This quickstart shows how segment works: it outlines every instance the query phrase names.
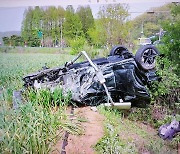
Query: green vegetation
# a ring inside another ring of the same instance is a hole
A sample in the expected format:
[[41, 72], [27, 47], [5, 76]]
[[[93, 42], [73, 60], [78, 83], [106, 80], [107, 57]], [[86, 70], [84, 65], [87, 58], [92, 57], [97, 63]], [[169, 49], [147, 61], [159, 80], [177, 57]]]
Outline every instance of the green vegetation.
[[99, 109], [101, 114], [105, 115], [106, 119], [104, 122], [104, 126], [105, 132], [104, 137], [100, 139], [98, 143], [96, 144], [95, 148], [98, 153], [112, 154], [116, 153], [123, 154], [133, 153], [131, 154], [137, 153], [137, 148], [135, 147], [135, 143], [131, 142], [133, 141], [128, 141], [128, 137], [125, 141], [125, 139], [120, 137], [120, 132], [123, 126], [122, 119], [120, 112], [117, 110], [105, 109], [104, 107], [100, 106]]
[[180, 34], [180, 4], [176, 4], [178, 5], [173, 5], [171, 6], [171, 10], [172, 18], [168, 20], [167, 20], [163, 23], [163, 27], [166, 32], [164, 39], [163, 37], [163, 41], [165, 45], [164, 47], [163, 45], [162, 53], [164, 53], [167, 59], [172, 62], [172, 65], [174, 69], [176, 66], [176, 69], [174, 70], [177, 75], [180, 76], [180, 67], [179, 63], [180, 59], [180, 38], [179, 40]]
[[[19, 109], [14, 110], [9, 108], [10, 107], [5, 97], [1, 97], [0, 112], [1, 119], [0, 120], [0, 153], [47, 153], [51, 151], [55, 145], [57, 141], [61, 138], [65, 130], [71, 133], [79, 134], [80, 132], [78, 125], [71, 123], [68, 117], [65, 113], [66, 104], [69, 103], [70, 99], [69, 95], [63, 97], [57, 97], [60, 95], [62, 96], [62, 93], [57, 94], [58, 91], [62, 92], [59, 88], [52, 95], [49, 90], [45, 90], [34, 93], [30, 91], [26, 98], [25, 104], [20, 105]], [[59, 104], [59, 106], [56, 105]]]
[[100, 105], [99, 110], [101, 114], [105, 115], [106, 119], [104, 122], [104, 125], [105, 133], [104, 137], [99, 140], [95, 147], [98, 153], [105, 153], [109, 154], [118, 153], [122, 154], [127, 153], [141, 153], [145, 152], [156, 153], [176, 153], [176, 147], [177, 143], [176, 139], [172, 142], [170, 143], [163, 140], [154, 134], [158, 133], [148, 125], [145, 125], [141, 123], [132, 121], [126, 118], [124, 118], [124, 113], [114, 109], [105, 108], [101, 106]]
[[0, 108], [0, 153], [46, 153], [51, 151], [59, 138], [63, 136], [62, 132], [65, 130], [71, 133], [80, 133], [80, 130], [77, 124], [72, 124], [68, 119], [68, 117], [65, 111], [67, 104], [70, 103], [70, 95], [62, 96], [62, 89], [57, 89], [52, 93], [48, 90], [44, 90], [36, 92], [31, 90], [24, 95], [24, 104], [20, 105], [19, 109], [15, 110], [12, 109], [12, 92], [13, 90], [22, 88], [22, 77], [27, 74], [41, 69], [42, 66], [46, 63], [47, 66], [58, 66], [62, 65], [66, 61], [72, 59], [72, 56], [68, 56], [63, 54], [26, 54], [0, 53]]
[[[126, 22], [129, 15], [128, 12], [127, 5], [117, 4], [110, 4], [101, 7], [98, 13], [98, 20], [96, 20], [95, 24], [95, 28], [91, 28], [88, 32], [90, 36], [92, 39], [92, 44], [97, 45], [104, 45], [110, 47], [111, 47], [115, 44], [123, 44], [127, 43], [130, 38], [129, 33], [128, 33], [131, 27], [130, 23], [128, 22]], [[104, 37], [99, 37], [102, 36]]]
[[[43, 90], [36, 92], [31, 90], [24, 95], [25, 104], [22, 104], [17, 111], [12, 109], [12, 91], [23, 87], [22, 78], [23, 76], [41, 69], [45, 65], [49, 67], [53, 67], [60, 66], [67, 61], [71, 60], [75, 56], [69, 56], [68, 53], [75, 55], [81, 50], [86, 50], [91, 57], [108, 55], [110, 50], [109, 46], [120, 44], [134, 48], [137, 39], [140, 35], [142, 24], [144, 25], [144, 35], [148, 37], [157, 33], [161, 27], [166, 33], [162, 40], [162, 44], [158, 46], [161, 54], [165, 54], [163, 58], [159, 58], [157, 62], [157, 71], [161, 78], [161, 82], [155, 82], [150, 88], [152, 99], [151, 105], [145, 109], [132, 109], [130, 114], [124, 119], [125, 114], [116, 110], [109, 110], [102, 107], [99, 108], [100, 112], [106, 117], [104, 124], [105, 133], [103, 138], [96, 144], [95, 149], [100, 153], [140, 153], [144, 152], [157, 153], [173, 153], [177, 142], [179, 142], [179, 135], [170, 143], [166, 143], [154, 135], [158, 133], [149, 131], [146, 127], [151, 128], [150, 125], [156, 129], [163, 124], [168, 123], [172, 120], [172, 114], [176, 114], [177, 121], [179, 120], [180, 110], [179, 94], [180, 90], [179, 71], [180, 31], [180, 4], [167, 5], [153, 10], [156, 11], [165, 11], [165, 13], [151, 14], [144, 14], [132, 21], [128, 21], [128, 10], [126, 5], [117, 4], [113, 5], [102, 6], [98, 14], [98, 19], [94, 20], [90, 7], [78, 7], [76, 12], [72, 6], [68, 6], [66, 10], [61, 7], [52, 7], [44, 8], [36, 7], [27, 9], [24, 15], [21, 37], [13, 36], [3, 38], [4, 44], [12, 47], [4, 47], [0, 48], [0, 118], [0, 153], [43, 153], [50, 152], [58, 139], [62, 136], [61, 132], [65, 130], [72, 133], [81, 133], [78, 124], [73, 124], [68, 120], [67, 116], [64, 112], [68, 103], [70, 103], [70, 94], [63, 96], [61, 89], [56, 89], [53, 94], [47, 90]], [[62, 45], [71, 47], [61, 49], [57, 48], [48, 48]], [[29, 47], [14, 47], [27, 45]], [[85, 121], [83, 118], [78, 121]], [[47, 48], [38, 48], [42, 46]]]
[[0, 53], [40, 53], [44, 54], [42, 53], [46, 54], [44, 53], [57, 54], [68, 54], [70, 52], [71, 48], [63, 48], [63, 50], [59, 49], [61, 48], [44, 47], [39, 48], [41, 47], [11, 47], [3, 46], [1, 47], [0, 48]]
[[168, 4], [163, 6], [155, 8], [151, 8], [149, 11], [149, 13], [145, 13], [137, 17], [132, 21], [133, 23], [134, 28], [132, 32], [133, 36], [133, 39], [137, 39], [137, 38], [141, 37], [142, 26], [143, 26], [143, 30], [144, 34], [145, 37], [149, 37], [155, 35], [159, 32], [160, 28], [162, 28], [162, 22], [167, 20], [171, 18], [170, 8], [170, 4]]
[[[41, 46], [46, 47], [64, 47], [71, 46], [73, 41], [85, 40], [86, 44], [95, 46], [99, 47], [104, 46], [108, 47], [117, 44], [122, 44], [127, 43], [128, 45], [128, 40], [130, 40], [130, 30], [131, 26], [132, 26], [128, 20], [128, 9], [127, 5], [117, 4], [111, 4], [102, 6], [98, 13], [98, 19], [94, 19], [93, 17], [91, 8], [88, 6], [79, 6], [75, 12], [73, 6], [69, 5], [65, 10], [61, 7], [53, 7], [53, 6], [45, 8], [43, 7], [41, 8], [37, 6], [33, 8], [34, 7], [29, 7], [24, 13], [24, 19], [22, 23], [21, 37], [13, 35], [11, 38], [5, 37], [3, 38], [5, 46], [22, 46], [37, 47]], [[104, 37], [98, 37], [102, 35]]]

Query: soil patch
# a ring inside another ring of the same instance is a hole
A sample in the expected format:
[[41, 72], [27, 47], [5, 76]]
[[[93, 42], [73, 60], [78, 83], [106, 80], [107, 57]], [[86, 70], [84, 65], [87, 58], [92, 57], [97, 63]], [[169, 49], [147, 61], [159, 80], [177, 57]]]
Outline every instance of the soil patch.
[[92, 111], [90, 108], [91, 107], [82, 107], [80, 108], [76, 108], [74, 112], [75, 116], [83, 118], [88, 120], [86, 122], [82, 122], [82, 126], [84, 130], [83, 135], [78, 136], [76, 135], [69, 135], [68, 141], [68, 145], [66, 147], [66, 153], [69, 154], [91, 154], [95, 153], [93, 146], [97, 143], [99, 139], [103, 137], [104, 134], [103, 129], [103, 123], [104, 117], [97, 112]]

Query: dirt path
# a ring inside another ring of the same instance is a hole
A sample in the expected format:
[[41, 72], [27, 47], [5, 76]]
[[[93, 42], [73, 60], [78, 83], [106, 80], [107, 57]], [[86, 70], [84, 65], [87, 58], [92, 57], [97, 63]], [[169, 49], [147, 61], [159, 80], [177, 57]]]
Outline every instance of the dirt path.
[[103, 137], [104, 132], [103, 131], [103, 123], [104, 117], [97, 112], [92, 111], [90, 108], [91, 107], [83, 107], [81, 108], [76, 108], [74, 112], [75, 114], [75, 116], [87, 119], [87, 122], [82, 122], [82, 126], [84, 130], [84, 131], [83, 135], [79, 136], [73, 135], [69, 135], [68, 141], [68, 145], [66, 147], [66, 153], [69, 154], [92, 154], [96, 152], [93, 150], [93, 146], [97, 143], [100, 138]]
[[[98, 141], [100, 139], [103, 137], [104, 133], [103, 129], [104, 125], [103, 123], [106, 122], [106, 121], [108, 117], [104, 117], [103, 115], [98, 113], [99, 112], [92, 111], [90, 107], [83, 107], [81, 108], [75, 108], [74, 110], [74, 114], [73, 118], [77, 121], [78, 118], [82, 119], [81, 124], [81, 125], [84, 130], [82, 135], [74, 135], [68, 134], [68, 143], [65, 147], [65, 150], [66, 154], [92, 154], [96, 153], [93, 147]], [[125, 118], [123, 118], [119, 124], [120, 125], [115, 126], [114, 130], [115, 128], [119, 132], [118, 135], [124, 142], [125, 144], [127, 140], [127, 146], [130, 140], [138, 151], [139, 154], [144, 154], [163, 153], [168, 153], [177, 154], [177, 149], [172, 149], [168, 146], [169, 142], [164, 141], [157, 136], [157, 130], [154, 129], [148, 125], [146, 125], [140, 122], [137, 122], [131, 121]], [[58, 151], [53, 152], [53, 154], [57, 154], [61, 153], [61, 150], [63, 141], [61, 140], [56, 144], [56, 149], [58, 149]], [[67, 112], [70, 113], [70, 111]]]

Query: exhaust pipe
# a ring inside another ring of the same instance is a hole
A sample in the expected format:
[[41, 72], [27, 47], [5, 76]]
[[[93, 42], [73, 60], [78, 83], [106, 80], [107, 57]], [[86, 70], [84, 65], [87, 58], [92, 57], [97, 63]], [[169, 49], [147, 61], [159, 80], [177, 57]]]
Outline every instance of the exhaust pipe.
[[104, 105], [105, 107], [109, 107], [118, 109], [122, 109], [129, 110], [131, 107], [131, 102], [124, 102], [122, 103], [114, 103], [113, 105], [109, 103], [105, 103]]

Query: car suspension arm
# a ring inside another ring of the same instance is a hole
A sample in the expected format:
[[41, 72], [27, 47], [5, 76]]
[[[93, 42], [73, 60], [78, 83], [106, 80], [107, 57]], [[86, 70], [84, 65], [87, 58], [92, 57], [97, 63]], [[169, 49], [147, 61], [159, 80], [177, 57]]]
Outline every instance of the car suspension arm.
[[77, 59], [81, 57], [81, 55], [84, 55], [90, 64], [95, 70], [96, 71], [96, 75], [99, 81], [103, 86], [108, 97], [108, 104], [110, 100], [110, 105], [114, 106], [114, 103], [110, 94], [108, 90], [106, 85], [105, 84], [105, 79], [101, 70], [99, 69], [98, 68], [92, 61], [87, 54], [86, 51], [81, 51], [76, 58], [75, 58], [71, 61], [66, 64], [67, 67], [73, 64]]

